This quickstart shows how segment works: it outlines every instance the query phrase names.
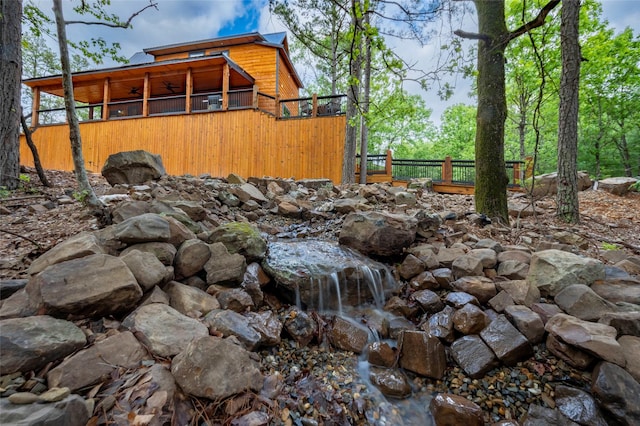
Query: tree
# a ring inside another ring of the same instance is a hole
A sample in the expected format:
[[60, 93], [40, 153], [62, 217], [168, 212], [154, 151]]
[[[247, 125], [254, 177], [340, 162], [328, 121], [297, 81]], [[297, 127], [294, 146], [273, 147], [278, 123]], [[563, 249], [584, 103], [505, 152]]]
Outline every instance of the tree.
[[557, 203], [557, 213], [560, 218], [569, 223], [579, 223], [579, 209], [577, 175], [578, 118], [579, 100], [579, 82], [581, 55], [578, 38], [579, 34], [579, 18], [580, 0], [564, 0], [561, 11], [561, 39], [562, 61], [562, 75], [560, 89], [558, 148]]
[[19, 131], [21, 111], [20, 102], [21, 72], [21, 36], [22, 2], [18, 0], [0, 0], [0, 120], [0, 187], [5, 187], [10, 190], [16, 189], [19, 184]]
[[[65, 22], [63, 14], [61, 0], [53, 0], [53, 4], [60, 54], [63, 86], [67, 119], [69, 125], [71, 146], [74, 165], [75, 176], [78, 182], [80, 191], [85, 197], [85, 201], [91, 206], [101, 210], [103, 206], [93, 190], [89, 181], [85, 166], [78, 118], [75, 109], [75, 101], [73, 91], [72, 73], [66, 34], [66, 25], [72, 23], [88, 23], [84, 21]], [[107, 21], [101, 22], [93, 22], [93, 24], [107, 25], [113, 27], [128, 28], [132, 19], [144, 10], [150, 7], [156, 7], [155, 3], [151, 3], [130, 17], [128, 21], [122, 22], [114, 16], [108, 16], [101, 12], [89, 9], [83, 10]], [[99, 5], [108, 4], [107, 0], [100, 0]], [[82, 8], [86, 7], [83, 2]]]
[[511, 31], [507, 30], [505, 19], [505, 0], [473, 0], [478, 16], [479, 33], [473, 33], [457, 30], [456, 34], [461, 37], [478, 40], [478, 65], [477, 88], [478, 93], [477, 126], [475, 149], [476, 178], [475, 183], [475, 203], [476, 211], [504, 223], [508, 223], [507, 191], [508, 179], [505, 168], [504, 147], [504, 135], [507, 110], [505, 88], [505, 49], [509, 42], [517, 37], [543, 25], [548, 14], [561, 0], [551, 0], [542, 8], [536, 18]]

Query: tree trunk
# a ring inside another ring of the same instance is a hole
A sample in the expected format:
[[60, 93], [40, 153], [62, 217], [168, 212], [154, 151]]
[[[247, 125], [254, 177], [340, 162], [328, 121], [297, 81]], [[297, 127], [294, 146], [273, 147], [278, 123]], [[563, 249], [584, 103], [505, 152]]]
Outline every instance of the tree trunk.
[[0, 0], [0, 186], [12, 190], [18, 188], [19, 184], [20, 165], [19, 150], [19, 135], [21, 108], [20, 96], [21, 80], [21, 34], [22, 0]]
[[564, 0], [562, 4], [561, 19], [561, 40], [562, 74], [560, 86], [559, 124], [558, 145], [557, 213], [560, 218], [569, 223], [579, 223], [579, 208], [577, 178], [577, 132], [579, 97], [580, 50], [578, 36], [580, 0]]
[[368, 117], [370, 98], [371, 63], [371, 37], [369, 32], [370, 14], [366, 12], [365, 17], [365, 27], [367, 30], [367, 34], [364, 39], [364, 49], [365, 55], [364, 62], [365, 67], [363, 75], [363, 85], [364, 83], [361, 117], [361, 127], [360, 136], [361, 140], [360, 149], [361, 158], [360, 167], [360, 184], [367, 184], [368, 162]]
[[362, 26], [362, 18], [360, 12], [362, 8], [360, 0], [351, 0], [352, 28], [352, 47], [350, 50], [350, 73], [349, 84], [347, 92], [347, 124], [345, 140], [342, 176], [342, 184], [355, 183], [355, 169], [358, 128], [357, 124], [358, 108], [361, 72], [362, 55], [359, 50], [357, 41], [360, 37], [359, 33]]
[[26, 142], [30, 149], [32, 153], [36, 170], [40, 180], [43, 186], [49, 187], [51, 186], [42, 167], [39, 155], [37, 148], [33, 142], [32, 137], [32, 133], [28, 126], [25, 118], [22, 113], [20, 118]]
[[79, 189], [86, 203], [92, 207], [103, 208], [102, 204], [96, 196], [94, 191], [90, 184], [85, 166], [78, 118], [76, 113], [71, 70], [67, 41], [65, 23], [62, 10], [61, 0], [53, 0], [53, 7], [56, 23], [62, 71], [62, 81], [63, 85], [66, 114], [69, 127], [71, 148], [74, 165], [75, 176], [79, 186]]
[[504, 154], [504, 130], [507, 111], [505, 88], [505, 62], [504, 55], [508, 33], [504, 16], [505, 5], [504, 0], [474, 0], [478, 16], [479, 33], [485, 37], [478, 42], [478, 75], [477, 79], [478, 93], [477, 126], [475, 149], [476, 178], [475, 183], [475, 210], [508, 225], [507, 189], [508, 179], [506, 174]]

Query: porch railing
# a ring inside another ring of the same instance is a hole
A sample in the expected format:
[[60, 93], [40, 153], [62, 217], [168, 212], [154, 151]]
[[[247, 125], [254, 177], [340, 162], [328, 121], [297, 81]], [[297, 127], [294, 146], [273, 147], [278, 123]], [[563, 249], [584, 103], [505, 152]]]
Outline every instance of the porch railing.
[[[346, 115], [346, 95], [314, 96], [301, 98], [283, 99], [257, 91], [253, 88], [233, 89], [227, 92], [226, 110], [255, 109], [268, 113], [279, 119], [321, 117]], [[182, 94], [167, 96], [147, 98], [147, 116], [187, 113], [187, 96]], [[107, 120], [140, 117], [145, 115], [143, 99], [110, 101], [107, 105]], [[189, 99], [191, 113], [225, 110], [223, 91], [212, 91], [210, 92], [192, 94]], [[39, 124], [54, 124], [66, 122], [66, 114], [64, 108], [37, 110]], [[89, 105], [80, 105], [76, 106], [78, 117], [81, 121], [101, 120], [103, 116], [103, 103]]]
[[[414, 178], [431, 178], [435, 184], [473, 185], [475, 181], [475, 160], [457, 160], [447, 157], [443, 160], [421, 159], [402, 159], [392, 158], [390, 151], [386, 154], [367, 155], [367, 175], [389, 175], [393, 181], [407, 181]], [[530, 175], [530, 165], [525, 161], [506, 161], [505, 165], [510, 187], [517, 187], [521, 185], [524, 179]], [[357, 155], [357, 174], [360, 169], [360, 156]]]

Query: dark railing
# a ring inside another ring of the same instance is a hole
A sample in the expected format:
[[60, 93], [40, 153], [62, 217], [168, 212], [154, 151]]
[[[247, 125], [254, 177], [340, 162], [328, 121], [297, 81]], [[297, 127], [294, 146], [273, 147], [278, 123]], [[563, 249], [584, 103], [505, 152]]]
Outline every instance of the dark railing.
[[346, 95], [330, 95], [328, 96], [317, 96], [298, 98], [284, 99], [280, 100], [280, 118], [286, 118], [317, 117], [342, 115], [346, 115]]
[[130, 101], [117, 101], [108, 103], [109, 118], [120, 118], [129, 117], [142, 116], [142, 108], [143, 104], [142, 100], [134, 100]]
[[170, 96], [158, 98], [150, 98], [148, 101], [149, 115], [157, 115], [186, 112], [186, 95], [177, 95], [175, 96]]
[[[39, 124], [42, 125], [66, 123], [67, 120], [65, 107], [59, 108], [44, 109], [38, 110], [39, 120]], [[79, 104], [75, 106], [77, 119], [82, 122], [98, 120], [102, 119], [102, 104], [93, 104], [87, 105]]]
[[276, 107], [277, 101], [275, 96], [269, 95], [261, 92], [257, 92], [257, 105], [258, 109], [262, 111], [271, 115], [276, 115]]
[[204, 111], [221, 110], [222, 108], [222, 91], [217, 91], [215, 92], [200, 93], [191, 95], [191, 108], [192, 112]]
[[[393, 159], [389, 150], [386, 154], [367, 155], [367, 175], [389, 175], [391, 180], [404, 181], [417, 178], [430, 178], [434, 183], [473, 186], [475, 181], [475, 160], [454, 160], [447, 156], [444, 160], [416, 159]], [[509, 186], [514, 187], [520, 186], [526, 172], [527, 161], [506, 161], [505, 167], [509, 181]], [[358, 154], [356, 174], [360, 172], [360, 158]]]

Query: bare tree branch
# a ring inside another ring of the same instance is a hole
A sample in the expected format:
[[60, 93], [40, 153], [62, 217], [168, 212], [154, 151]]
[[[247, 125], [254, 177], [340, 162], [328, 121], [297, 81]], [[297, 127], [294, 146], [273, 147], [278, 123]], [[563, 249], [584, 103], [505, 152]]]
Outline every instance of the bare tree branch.
[[521, 35], [526, 33], [535, 28], [542, 26], [545, 22], [546, 18], [551, 11], [553, 9], [559, 4], [561, 0], [550, 0], [540, 11], [536, 17], [532, 20], [524, 24], [518, 28], [510, 32], [506, 41], [507, 43], [511, 40]]
[[[65, 25], [75, 24], [96, 25], [100, 25], [109, 27], [114, 28], [129, 28], [131, 25], [131, 21], [137, 16], [147, 9], [152, 7], [158, 10], [157, 3], [149, 1], [151, 3], [138, 11], [134, 13], [124, 22], [113, 23], [96, 21], [95, 22], [87, 21], [81, 21], [77, 20], [73, 21], [65, 21]], [[83, 3], [83, 7], [85, 7], [84, 2]]]
[[454, 31], [454, 34], [460, 37], [468, 39], [481, 40], [486, 41], [484, 42], [488, 42], [492, 41], [490, 37], [484, 34], [473, 33], [464, 31], [459, 29], [459, 30]]

